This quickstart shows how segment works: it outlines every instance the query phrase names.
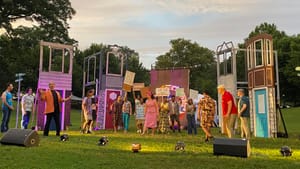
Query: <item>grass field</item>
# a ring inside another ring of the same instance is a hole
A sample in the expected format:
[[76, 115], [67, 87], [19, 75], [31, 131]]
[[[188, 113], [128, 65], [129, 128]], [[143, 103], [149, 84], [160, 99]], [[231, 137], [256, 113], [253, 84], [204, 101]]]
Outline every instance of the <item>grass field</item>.
[[[148, 135], [144, 136], [136, 135], [133, 119], [131, 119], [130, 128], [130, 132], [126, 134], [120, 132], [115, 134], [111, 131], [97, 131], [90, 135], [84, 135], [79, 133], [80, 114], [79, 110], [73, 110], [71, 115], [72, 125], [66, 133], [70, 136], [69, 141], [63, 142], [51, 131], [49, 137], [42, 136], [42, 132], [39, 132], [40, 136], [40, 146], [27, 148], [25, 147], [0, 145], [0, 169], [10, 168], [19, 169], [57, 169], [76, 168], [80, 169], [103, 168], [126, 168], [130, 169], [167, 168], [171, 169], [176, 168], [183, 168], [187, 169], [191, 168], [220, 169], [242, 169], [250, 168], [253, 169], [293, 169], [300, 168], [300, 145], [299, 134], [300, 108], [283, 109], [284, 116], [290, 136], [288, 139], [282, 138], [269, 139], [259, 138], [252, 138], [250, 142], [251, 146], [251, 156], [248, 158], [243, 158], [227, 156], [213, 156], [213, 143], [204, 143], [204, 135], [200, 128], [197, 136], [191, 136], [187, 135], [185, 130], [181, 133], [173, 133], [166, 135], [159, 134], [152, 136]], [[291, 147], [294, 154], [290, 157], [282, 157], [279, 151], [282, 145], [287, 145]], [[175, 152], [174, 147], [177, 141], [183, 141], [186, 145], [185, 152]], [[142, 143], [142, 150], [138, 153], [131, 153], [131, 143]], [[98, 146], [97, 143], [101, 136], [107, 136], [110, 142], [105, 146]], [[218, 128], [213, 128], [214, 132], [216, 136], [220, 136]], [[14, 116], [12, 116], [11, 127], [15, 126]]]

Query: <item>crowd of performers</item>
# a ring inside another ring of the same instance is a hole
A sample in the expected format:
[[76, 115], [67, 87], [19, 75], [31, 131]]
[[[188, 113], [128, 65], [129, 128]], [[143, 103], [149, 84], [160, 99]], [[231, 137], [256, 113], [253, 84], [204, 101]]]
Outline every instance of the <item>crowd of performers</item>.
[[[134, 115], [136, 124], [137, 133], [142, 135], [149, 134], [153, 135], [156, 133], [168, 134], [176, 131], [180, 132], [184, 129], [186, 129], [188, 134], [197, 134], [197, 120], [200, 124], [200, 126], [205, 134], [205, 141], [208, 141], [214, 138], [211, 132], [211, 127], [215, 126], [216, 106], [216, 101], [212, 98], [207, 90], [202, 91], [203, 96], [198, 103], [194, 103], [193, 99], [189, 98], [185, 99], [172, 95], [169, 97], [156, 97], [149, 91], [146, 98], [142, 98], [138, 96], [134, 98], [134, 104], [129, 101], [126, 94], [124, 97], [118, 96], [116, 100], [110, 107], [110, 112], [112, 115], [112, 120], [114, 131], [123, 130], [125, 134], [128, 132], [129, 118]], [[237, 118], [240, 118], [241, 124], [241, 137], [250, 139], [249, 122], [249, 99], [245, 96], [245, 92], [242, 88], [238, 90], [238, 94], [239, 98], [236, 106], [233, 95], [226, 90], [224, 85], [220, 85], [218, 88], [218, 92], [222, 97], [223, 126], [225, 134], [230, 138], [234, 135], [234, 128]], [[86, 120], [83, 126], [83, 133], [90, 133], [92, 128], [91, 126], [93, 119], [91, 114], [93, 114], [93, 104], [95, 104], [92, 100], [88, 102], [89, 93], [82, 103], [82, 107], [85, 119]], [[179, 116], [183, 113], [185, 115], [184, 120]], [[90, 91], [95, 92], [92, 88]], [[180, 124], [184, 121], [184, 124]]]
[[[134, 104], [128, 101], [127, 97], [118, 96], [115, 102], [111, 106], [111, 111], [113, 119], [114, 133], [121, 129], [126, 133], [128, 132], [128, 128], [129, 118], [132, 114], [135, 117], [137, 133], [144, 135], [149, 133], [153, 136], [156, 132], [164, 134], [167, 134], [178, 131], [179, 132], [186, 128], [188, 134], [197, 134], [197, 129], [196, 120], [200, 120], [200, 125], [205, 133], [206, 135], [206, 142], [213, 137], [209, 129], [214, 125], [215, 109], [215, 102], [209, 95], [207, 91], [203, 91], [204, 96], [197, 105], [195, 105], [193, 99], [189, 98], [189, 99], [184, 100], [180, 97], [177, 97], [173, 95], [169, 97], [156, 97], [150, 92], [147, 93], [147, 98], [142, 98], [138, 95], [134, 100]], [[181, 124], [180, 114], [183, 113], [187, 116], [185, 118], [186, 124]], [[83, 108], [85, 111], [88, 104], [84, 99]], [[87, 120], [84, 124], [87, 124], [89, 119], [85, 119]], [[196, 112], [198, 119], [195, 118]], [[85, 129], [85, 125], [84, 125], [83, 129]]]
[[[210, 129], [214, 125], [214, 121], [216, 114], [216, 104], [215, 100], [211, 98], [208, 91], [202, 91], [204, 97], [195, 105], [192, 98], [184, 99], [173, 95], [169, 97], [155, 98], [151, 92], [147, 92], [147, 98], [144, 99], [139, 96], [136, 97], [133, 104], [128, 100], [127, 95], [117, 97], [116, 101], [109, 107], [112, 115], [114, 132], [116, 132], [120, 129], [124, 130], [124, 134], [128, 132], [129, 126], [130, 116], [134, 115], [136, 122], [137, 133], [144, 135], [149, 133], [148, 130], [151, 129], [152, 136], [157, 132], [165, 134], [177, 131], [180, 132], [187, 127], [187, 134], [197, 134], [197, 129], [196, 120], [200, 121], [200, 126], [205, 134], [205, 142], [214, 139]], [[249, 99], [245, 95], [244, 89], [239, 89], [237, 93], [239, 98], [236, 106], [234, 96], [226, 90], [224, 85], [219, 85], [217, 89], [222, 98], [222, 116], [223, 120], [222, 127], [229, 138], [233, 137], [234, 133], [234, 127], [238, 118], [240, 119], [241, 133], [241, 137], [250, 139], [249, 122], [250, 115], [249, 110]], [[48, 90], [39, 90], [42, 100], [46, 102], [45, 112], [47, 119], [44, 129], [44, 136], [48, 136], [50, 122], [53, 117], [56, 124], [56, 136], [60, 135], [59, 115], [60, 109], [59, 103], [70, 100], [71, 96], [67, 98], [61, 98], [60, 94], [55, 89], [55, 83], [50, 81]], [[81, 133], [92, 133], [97, 117], [97, 104], [94, 97], [95, 93], [95, 89], [90, 89], [82, 101], [82, 109], [84, 117]], [[2, 114], [1, 133], [7, 132], [11, 113], [14, 109], [12, 102], [12, 95], [13, 85], [8, 82], [6, 90], [1, 94], [2, 102]], [[32, 88], [28, 88], [25, 95], [22, 98], [21, 104], [22, 108], [22, 113], [21, 128], [27, 129], [31, 114], [34, 110], [34, 98], [32, 94]], [[186, 125], [181, 124], [180, 115], [181, 111], [185, 113]]]

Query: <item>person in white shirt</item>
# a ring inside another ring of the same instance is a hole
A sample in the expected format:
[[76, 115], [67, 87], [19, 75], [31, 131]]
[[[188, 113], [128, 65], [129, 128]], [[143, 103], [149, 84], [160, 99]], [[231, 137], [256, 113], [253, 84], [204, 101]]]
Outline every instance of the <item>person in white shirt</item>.
[[26, 129], [28, 128], [29, 120], [30, 122], [30, 117], [34, 111], [34, 97], [32, 92], [32, 88], [30, 87], [29, 86], [26, 90], [26, 94], [22, 97], [21, 103], [22, 107], [22, 114], [21, 127], [22, 129]]

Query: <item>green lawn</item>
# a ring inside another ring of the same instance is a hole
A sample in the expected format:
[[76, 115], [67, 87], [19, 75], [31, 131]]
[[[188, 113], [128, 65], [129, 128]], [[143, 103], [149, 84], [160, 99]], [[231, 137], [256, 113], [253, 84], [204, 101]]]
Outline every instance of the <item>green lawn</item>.
[[[251, 138], [251, 156], [248, 158], [244, 158], [225, 156], [213, 156], [213, 143], [204, 143], [204, 135], [201, 130], [197, 136], [188, 136], [185, 131], [181, 133], [172, 133], [168, 135], [163, 135], [159, 134], [154, 136], [147, 135], [143, 136], [136, 134], [133, 119], [131, 119], [130, 130], [132, 131], [126, 134], [120, 132], [115, 134], [111, 131], [97, 131], [90, 135], [83, 135], [79, 133], [79, 128], [80, 114], [78, 110], [73, 110], [71, 118], [73, 124], [66, 133], [68, 133], [70, 138], [68, 142], [61, 142], [58, 137], [54, 136], [55, 132], [50, 132], [50, 137], [43, 137], [40, 131], [40, 146], [27, 148], [23, 147], [2, 145], [0, 147], [1, 156], [0, 157], [0, 168], [31, 169], [35, 168], [48, 169], [55, 169], [76, 168], [80, 169], [95, 168], [139, 168], [167, 168], [171, 169], [176, 168], [194, 168], [217, 169], [235, 168], [238, 169], [244, 168], [263, 169], [268, 168], [272, 169], [285, 168], [300, 168], [300, 142], [299, 138], [300, 133], [299, 128], [300, 112], [300, 108], [283, 109], [284, 115], [289, 133], [291, 137], [287, 139], [281, 138], [272, 139], [256, 138]], [[289, 145], [293, 150], [293, 155], [290, 157], [282, 157], [279, 151], [282, 145]], [[175, 152], [174, 147], [177, 141], [184, 141], [186, 148], [186, 152]], [[142, 143], [142, 150], [138, 153], [131, 153], [131, 143]], [[105, 146], [97, 146], [98, 141], [101, 136], [107, 136], [110, 142]], [[214, 130], [215, 135], [220, 136], [219, 131], [216, 127]], [[13, 118], [11, 122], [11, 127], [15, 126]]]

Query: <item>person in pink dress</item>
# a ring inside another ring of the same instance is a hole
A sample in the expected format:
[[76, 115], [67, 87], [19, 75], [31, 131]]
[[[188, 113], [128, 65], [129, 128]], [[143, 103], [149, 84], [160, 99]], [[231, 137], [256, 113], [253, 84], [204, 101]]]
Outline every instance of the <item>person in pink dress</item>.
[[152, 134], [153, 136], [155, 132], [157, 127], [157, 119], [159, 115], [159, 108], [156, 100], [153, 95], [149, 92], [147, 95], [147, 100], [145, 106], [145, 121], [142, 135], [144, 135], [146, 131], [150, 128], [152, 129]]

